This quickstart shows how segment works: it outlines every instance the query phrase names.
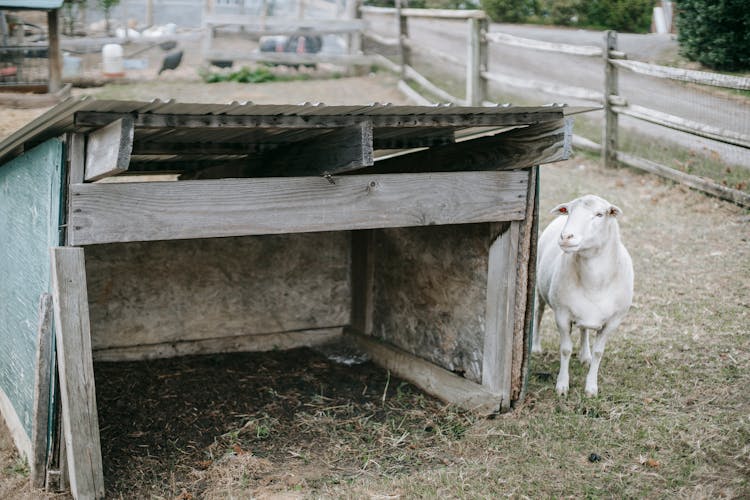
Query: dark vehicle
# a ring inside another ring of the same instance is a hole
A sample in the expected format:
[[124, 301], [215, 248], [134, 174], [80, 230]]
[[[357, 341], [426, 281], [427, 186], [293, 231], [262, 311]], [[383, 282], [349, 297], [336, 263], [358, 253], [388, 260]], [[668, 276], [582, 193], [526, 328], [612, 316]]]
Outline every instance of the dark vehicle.
[[[269, 36], [260, 38], [260, 52], [279, 52], [303, 54], [313, 54], [317, 53], [321, 50], [323, 43], [322, 37], [318, 35], [294, 35], [290, 36]], [[291, 66], [296, 68], [300, 66], [299, 64], [280, 64], [282, 65]], [[306, 64], [303, 66], [311, 67], [315, 67], [315, 64]]]

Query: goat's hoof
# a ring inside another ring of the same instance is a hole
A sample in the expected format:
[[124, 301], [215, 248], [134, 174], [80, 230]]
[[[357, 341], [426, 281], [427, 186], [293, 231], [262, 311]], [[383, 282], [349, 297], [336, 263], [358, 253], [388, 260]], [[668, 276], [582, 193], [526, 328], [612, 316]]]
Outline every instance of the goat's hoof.
[[598, 388], [596, 387], [591, 387], [593, 388], [588, 387], [585, 389], [585, 393], [586, 397], [596, 397], [598, 393]]
[[568, 392], [569, 388], [568, 384], [564, 384], [558, 383], [556, 386], [556, 391], [559, 396], [566, 396]]
[[590, 366], [592, 359], [593, 358], [589, 355], [590, 356], [579, 356], [579, 361], [585, 366]]

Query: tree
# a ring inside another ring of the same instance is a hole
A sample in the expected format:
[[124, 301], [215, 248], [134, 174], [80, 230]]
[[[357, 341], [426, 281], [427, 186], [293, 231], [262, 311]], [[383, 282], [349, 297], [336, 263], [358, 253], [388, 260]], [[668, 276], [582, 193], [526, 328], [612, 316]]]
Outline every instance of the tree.
[[732, 71], [750, 70], [750, 10], [747, 0], [679, 0], [677, 22], [679, 33], [678, 37], [682, 54], [689, 59], [699, 62], [711, 68]]
[[111, 10], [119, 4], [121, 0], [97, 0], [99, 6], [103, 9], [106, 25], [106, 30], [108, 34], [111, 32], [110, 22], [111, 14]]

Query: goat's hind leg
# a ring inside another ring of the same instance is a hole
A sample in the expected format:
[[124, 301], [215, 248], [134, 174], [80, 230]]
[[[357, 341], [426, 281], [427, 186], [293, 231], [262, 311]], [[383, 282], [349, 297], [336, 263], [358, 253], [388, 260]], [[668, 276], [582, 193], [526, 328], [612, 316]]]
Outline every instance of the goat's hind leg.
[[544, 301], [537, 292], [535, 295], [535, 314], [534, 327], [532, 337], [532, 353], [542, 353], [541, 340], [541, 329], [540, 331], [541, 322], [545, 307]]
[[563, 395], [567, 394], [569, 387], [569, 363], [573, 348], [573, 345], [571, 337], [572, 323], [567, 315], [556, 311], [555, 314], [555, 319], [560, 336], [560, 366], [556, 386], [557, 395]]

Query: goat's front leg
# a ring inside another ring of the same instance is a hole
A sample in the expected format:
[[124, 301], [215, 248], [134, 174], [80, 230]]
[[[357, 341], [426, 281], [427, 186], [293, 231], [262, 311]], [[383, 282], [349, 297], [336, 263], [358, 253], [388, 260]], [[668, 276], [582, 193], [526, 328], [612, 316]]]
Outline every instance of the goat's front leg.
[[572, 324], [569, 317], [566, 313], [555, 311], [555, 320], [560, 336], [560, 366], [556, 386], [557, 395], [563, 395], [567, 394], [569, 387], [569, 363], [572, 352], [573, 345], [571, 337]]
[[597, 334], [594, 342], [592, 359], [586, 379], [585, 388], [585, 392], [586, 396], [593, 397], [598, 394], [598, 372], [601, 360], [603, 356], [608, 335], [616, 329], [623, 320], [624, 316], [612, 318]]
[[585, 328], [579, 327], [580, 335], [580, 345], [579, 352], [578, 356], [581, 363], [585, 365], [590, 365], [591, 361], [591, 354], [590, 347], [588, 330]]

